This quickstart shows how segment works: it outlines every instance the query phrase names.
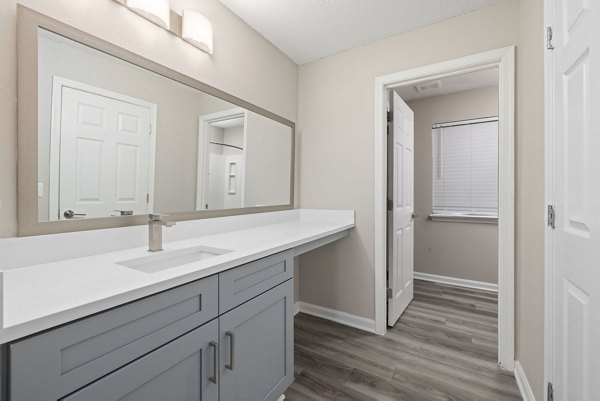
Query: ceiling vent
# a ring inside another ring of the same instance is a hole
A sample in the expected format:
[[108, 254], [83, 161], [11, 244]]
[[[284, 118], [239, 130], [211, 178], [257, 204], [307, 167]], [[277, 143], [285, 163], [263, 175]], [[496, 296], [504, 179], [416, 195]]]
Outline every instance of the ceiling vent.
[[434, 81], [421, 84], [415, 86], [415, 89], [420, 93], [433, 89], [439, 89], [442, 87], [441, 80], [436, 80], [438, 81]]

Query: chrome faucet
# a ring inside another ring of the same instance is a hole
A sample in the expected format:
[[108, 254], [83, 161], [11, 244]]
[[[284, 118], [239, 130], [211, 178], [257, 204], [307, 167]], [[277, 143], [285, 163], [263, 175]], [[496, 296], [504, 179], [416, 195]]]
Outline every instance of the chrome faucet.
[[163, 251], [162, 242], [162, 227], [170, 227], [176, 224], [174, 221], [165, 221], [164, 219], [168, 215], [154, 214], [149, 214], [149, 251], [152, 252]]

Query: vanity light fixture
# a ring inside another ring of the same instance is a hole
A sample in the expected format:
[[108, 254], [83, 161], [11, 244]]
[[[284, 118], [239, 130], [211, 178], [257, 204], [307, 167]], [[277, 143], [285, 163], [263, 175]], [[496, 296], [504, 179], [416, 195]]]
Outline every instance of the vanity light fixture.
[[182, 19], [182, 31], [181, 38], [184, 40], [203, 51], [209, 54], [213, 54], [213, 34], [212, 23], [204, 15], [192, 10], [183, 10]]
[[213, 31], [212, 24], [208, 18], [197, 12], [192, 10], [184, 10], [181, 16], [170, 8], [170, 0], [114, 0], [125, 6], [139, 15], [174, 34], [199, 49], [211, 55], [213, 54]]
[[170, 16], [171, 12], [170, 7], [169, 0], [126, 0], [126, 6], [138, 14], [161, 27], [168, 30], [170, 29]]

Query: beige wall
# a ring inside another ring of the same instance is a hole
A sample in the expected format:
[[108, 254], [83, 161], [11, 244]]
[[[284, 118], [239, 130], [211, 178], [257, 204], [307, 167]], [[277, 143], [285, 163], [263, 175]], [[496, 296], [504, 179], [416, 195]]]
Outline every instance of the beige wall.
[[[217, 0], [208, 0], [193, 3], [195, 8], [209, 18], [213, 23], [215, 53], [210, 56], [198, 50], [171, 34], [146, 21], [115, 2], [109, 0], [92, 2], [76, 0], [51, 1], [39, 0], [21, 0], [22, 4], [153, 60], [291, 120], [296, 122], [297, 108], [297, 67], [292, 61], [256, 32], [234, 15]], [[2, 40], [0, 51], [0, 73], [4, 82], [0, 87], [0, 198], [0, 237], [14, 236], [16, 232], [16, 6], [17, 0], [3, 0], [0, 4], [0, 36]]]
[[432, 208], [432, 124], [494, 116], [498, 116], [498, 87], [494, 86], [451, 94], [426, 98], [408, 102], [408, 106], [413, 110], [415, 125], [415, 166], [414, 201], [415, 205], [414, 270], [418, 272], [498, 284], [498, 225], [488, 224], [433, 221], [429, 218]]
[[543, 379], [544, 339], [544, 250], [545, 208], [544, 183], [544, 39], [543, 0], [521, 0], [520, 5], [520, 16], [521, 20], [520, 43], [517, 56], [518, 61], [517, 82], [517, 122], [516, 155], [517, 176], [516, 191], [516, 267], [516, 356], [524, 368], [537, 400], [542, 400], [545, 385]]
[[543, 49], [542, 0], [508, 0], [495, 6], [335, 55], [301, 66], [299, 73], [300, 197], [300, 207], [356, 209], [356, 228], [349, 237], [327, 248], [322, 248], [301, 257], [300, 286], [300, 300], [368, 318], [374, 318], [374, 80], [378, 76], [510, 45], [518, 45], [517, 176], [517, 257], [517, 351], [516, 358], [521, 360], [538, 399], [542, 397], [543, 339], [543, 120], [542, 109]]
[[356, 228], [348, 238], [329, 247], [301, 257], [300, 296], [303, 301], [374, 319], [374, 115], [374, 90], [376, 77], [416, 67], [519, 43], [519, 1], [513, 0], [488, 8], [335, 55], [301, 66], [299, 72], [299, 119], [298, 128], [300, 136], [300, 207], [356, 209]]

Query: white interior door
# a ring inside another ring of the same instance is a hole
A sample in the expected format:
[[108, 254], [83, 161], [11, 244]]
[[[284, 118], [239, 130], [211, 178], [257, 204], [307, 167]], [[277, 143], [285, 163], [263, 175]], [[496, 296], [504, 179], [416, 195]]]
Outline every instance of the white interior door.
[[[107, 217], [123, 211], [135, 214], [148, 214], [150, 163], [151, 109], [109, 97], [63, 86], [62, 91], [60, 145], [59, 197], [58, 219]], [[73, 211], [74, 216], [67, 217], [68, 211]]]
[[553, 63], [553, 188], [556, 213], [555, 229], [552, 235], [553, 249], [553, 371], [554, 399], [560, 401], [597, 401], [600, 382], [600, 186], [598, 180], [600, 168], [600, 4], [597, 0], [552, 0], [555, 14]]
[[388, 193], [389, 199], [388, 218], [388, 326], [393, 326], [399, 318], [413, 298], [413, 255], [414, 219], [414, 113], [398, 95], [393, 91], [390, 97], [391, 109], [393, 113], [393, 118], [388, 137]]

